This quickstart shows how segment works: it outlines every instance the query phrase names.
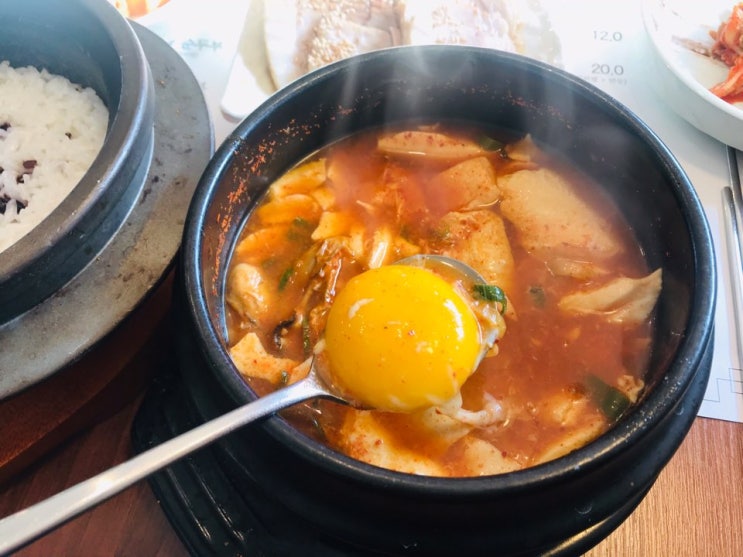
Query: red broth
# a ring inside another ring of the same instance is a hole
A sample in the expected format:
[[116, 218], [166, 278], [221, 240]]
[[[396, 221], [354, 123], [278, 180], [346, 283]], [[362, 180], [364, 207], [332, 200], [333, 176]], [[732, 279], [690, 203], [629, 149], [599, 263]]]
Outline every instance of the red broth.
[[402, 130], [380, 129], [363, 132], [332, 144], [295, 167], [293, 174], [275, 184], [248, 220], [233, 255], [227, 280], [227, 320], [233, 360], [259, 395], [300, 379], [313, 346], [320, 339], [333, 297], [352, 276], [372, 266], [385, 265], [415, 252], [448, 254], [467, 261], [508, 295], [507, 332], [498, 344], [497, 355], [486, 358], [450, 407], [409, 414], [362, 411], [327, 401], [314, 401], [283, 412], [286, 418], [310, 436], [354, 458], [399, 471], [438, 476], [466, 476], [503, 473], [554, 459], [586, 444], [608, 429], [641, 393], [651, 343], [653, 307], [660, 288], [660, 271], [650, 274], [630, 229], [613, 205], [586, 176], [536, 147], [528, 137], [505, 144], [484, 137], [482, 130], [459, 126], [440, 125]]

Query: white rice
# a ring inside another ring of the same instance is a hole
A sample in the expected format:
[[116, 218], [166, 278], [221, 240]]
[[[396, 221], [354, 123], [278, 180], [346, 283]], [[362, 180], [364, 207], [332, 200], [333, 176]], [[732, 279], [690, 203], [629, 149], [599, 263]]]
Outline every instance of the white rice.
[[14, 68], [5, 60], [0, 65], [0, 253], [29, 232], [56, 208], [77, 184], [99, 152], [105, 138], [108, 122], [108, 110], [93, 90], [73, 84], [66, 78], [32, 67]]

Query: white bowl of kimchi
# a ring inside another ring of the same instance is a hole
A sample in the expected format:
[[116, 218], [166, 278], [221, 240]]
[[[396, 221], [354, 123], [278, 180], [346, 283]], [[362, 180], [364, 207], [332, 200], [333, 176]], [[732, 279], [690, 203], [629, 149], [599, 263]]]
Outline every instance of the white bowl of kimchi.
[[735, 2], [727, 0], [712, 0], [708, 2], [685, 2], [681, 0], [644, 0], [643, 5], [643, 16], [652, 51], [650, 77], [659, 97], [679, 115], [699, 130], [728, 145], [743, 150], [743, 49], [740, 45], [743, 34], [743, 13]]

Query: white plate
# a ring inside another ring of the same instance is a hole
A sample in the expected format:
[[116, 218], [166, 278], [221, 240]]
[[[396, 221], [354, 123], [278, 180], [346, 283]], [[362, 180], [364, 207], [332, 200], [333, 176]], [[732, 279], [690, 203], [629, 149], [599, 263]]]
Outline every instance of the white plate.
[[[271, 75], [271, 56], [267, 48], [279, 49], [283, 53], [296, 38], [289, 28], [276, 33], [276, 22], [281, 23], [280, 27], [286, 27], [296, 15], [283, 7], [295, 3], [288, 0], [280, 3], [269, 0], [250, 0], [250, 4], [236, 55], [233, 62], [220, 106], [222, 113], [235, 120], [243, 118], [277, 90]], [[553, 29], [547, 13], [544, 9], [540, 0], [511, 0], [508, 5], [513, 12], [510, 17], [511, 23], [515, 28], [520, 54], [560, 67], [562, 63], [561, 42]], [[267, 36], [266, 21], [273, 23]], [[405, 0], [412, 3], [425, 2], [429, 0]]]
[[714, 42], [709, 33], [717, 28], [730, 14], [736, 0], [643, 0], [643, 16], [645, 27], [652, 43], [655, 56], [652, 74], [655, 88], [662, 99], [677, 113], [695, 127], [722, 142], [743, 150], [743, 103], [729, 103], [712, 94], [708, 89], [727, 78], [728, 68], [724, 64], [692, 49], [693, 46], [710, 48]]

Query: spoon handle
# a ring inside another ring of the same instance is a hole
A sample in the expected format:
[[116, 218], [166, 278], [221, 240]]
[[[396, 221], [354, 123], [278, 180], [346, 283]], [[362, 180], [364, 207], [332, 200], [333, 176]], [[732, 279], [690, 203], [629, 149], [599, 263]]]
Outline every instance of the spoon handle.
[[0, 555], [4, 555], [27, 544], [58, 526], [111, 497], [140, 480], [181, 458], [248, 423], [299, 402], [320, 396], [327, 397], [329, 393], [310, 375], [305, 379], [256, 400], [171, 439], [91, 478], [73, 486], [36, 504], [0, 520]]

